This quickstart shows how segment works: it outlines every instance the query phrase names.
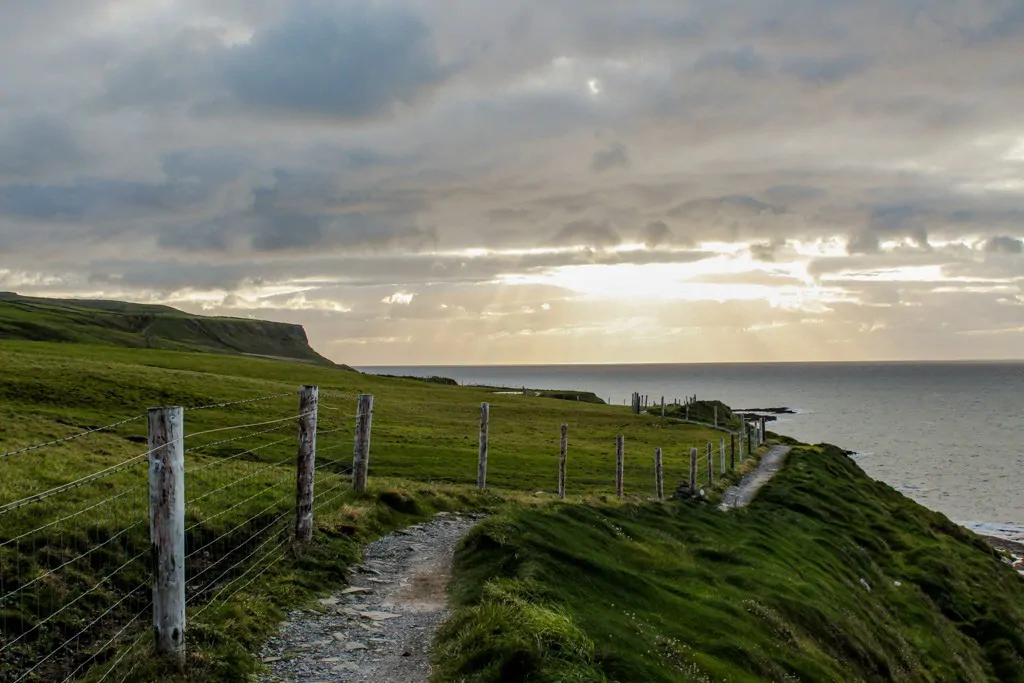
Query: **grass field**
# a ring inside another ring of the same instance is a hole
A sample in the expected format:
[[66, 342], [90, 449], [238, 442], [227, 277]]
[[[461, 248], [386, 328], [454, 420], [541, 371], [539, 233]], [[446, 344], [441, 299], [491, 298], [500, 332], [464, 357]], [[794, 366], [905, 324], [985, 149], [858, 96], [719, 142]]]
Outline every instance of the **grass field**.
[[[623, 433], [626, 441], [625, 491], [628, 497], [644, 498], [654, 495], [653, 448], [663, 447], [667, 491], [686, 476], [689, 449], [723, 436], [711, 430], [633, 414], [624, 408], [538, 396], [497, 395], [486, 390], [364, 375], [343, 369], [231, 356], [81, 344], [0, 341], [0, 454], [142, 415], [152, 406], [186, 406], [186, 492], [190, 589], [189, 650], [193, 680], [229, 680], [256, 665], [250, 653], [275, 622], [280, 610], [337, 581], [364, 540], [437, 509], [498, 508], [506, 504], [550, 500], [556, 487], [560, 423], [569, 423], [569, 493], [573, 500], [614, 498], [615, 436]], [[49, 447], [0, 457], [0, 594], [5, 649], [0, 681], [14, 681], [32, 664], [43, 681], [83, 667], [99, 674], [130, 644], [138, 644], [121, 665], [139, 666], [129, 680], [152, 680], [158, 670], [146, 658], [148, 555], [146, 422], [144, 418]], [[317, 490], [332, 492], [317, 499], [319, 530], [314, 547], [294, 554], [288, 545], [293, 497], [299, 384], [318, 384], [321, 393]], [[375, 395], [370, 471], [372, 494], [361, 498], [346, 492], [358, 393]], [[479, 410], [481, 401], [491, 402], [489, 493], [475, 491]], [[272, 577], [227, 573], [228, 591], [209, 581], [251, 552], [265, 564], [283, 562]], [[123, 463], [125, 469], [55, 494], [51, 490]], [[232, 600], [202, 611], [211, 596], [229, 594], [245, 586]], [[266, 396], [276, 398], [223, 407], [194, 408]], [[39, 658], [71, 638], [74, 644], [39, 664]], [[129, 629], [118, 635], [125, 623], [141, 614]]]
[[699, 502], [611, 506], [590, 504], [509, 510], [482, 523], [465, 538], [457, 555], [453, 596], [460, 607], [443, 629], [434, 654], [437, 682], [558, 681], [738, 681], [1024, 681], [1024, 582], [983, 540], [866, 476], [838, 448], [795, 448], [786, 467], [746, 510], [723, 512]]

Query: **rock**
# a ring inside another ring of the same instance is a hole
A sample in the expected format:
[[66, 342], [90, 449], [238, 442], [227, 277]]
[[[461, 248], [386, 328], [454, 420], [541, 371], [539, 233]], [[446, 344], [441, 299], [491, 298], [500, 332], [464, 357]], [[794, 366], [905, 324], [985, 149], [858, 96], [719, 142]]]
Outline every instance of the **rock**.
[[340, 672], [341, 671], [346, 671], [356, 673], [360, 671], [359, 667], [353, 663], [349, 662], [344, 662], [332, 668], [332, 670]]
[[271, 663], [285, 660], [283, 656], [274, 656], [270, 657], [263, 658], [262, 663]]
[[368, 581], [376, 583], [381, 583], [385, 584], [390, 582], [389, 581], [385, 579], [375, 578], [376, 577], [372, 577], [368, 579]]
[[902, 582], [898, 581], [894, 581], [893, 584], [895, 587], [899, 587], [902, 586]]
[[393, 613], [378, 611], [365, 611], [359, 613], [362, 617], [376, 621], [380, 621], [397, 618], [399, 618], [403, 615]]
[[344, 642], [347, 641], [347, 635], [342, 632], [336, 632], [331, 635], [334, 639], [340, 642]]
[[350, 595], [360, 593], [371, 593], [374, 589], [367, 587], [351, 587], [342, 591], [342, 595]]
[[346, 651], [351, 651], [364, 650], [368, 649], [368, 646], [362, 643], [355, 641], [351, 641], [346, 643], [345, 648]]
[[335, 597], [330, 597], [332, 598], [322, 599], [318, 601], [320, 605], [325, 606], [333, 606], [338, 604], [339, 600]]
[[320, 660], [321, 662], [326, 663], [334, 663], [342, 661], [342, 657], [328, 657]]
[[871, 588], [868, 582], [862, 577], [859, 580], [866, 590], [870, 592]]

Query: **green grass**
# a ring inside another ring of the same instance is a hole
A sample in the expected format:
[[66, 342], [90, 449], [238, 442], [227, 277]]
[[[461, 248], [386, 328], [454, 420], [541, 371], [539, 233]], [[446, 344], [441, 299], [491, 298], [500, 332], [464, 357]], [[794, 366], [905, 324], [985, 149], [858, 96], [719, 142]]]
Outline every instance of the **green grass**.
[[[185, 412], [187, 461], [187, 553], [213, 546], [188, 560], [188, 574], [193, 577], [222, 556], [227, 560], [201, 576], [197, 606], [216, 593], [206, 582], [252, 550], [268, 533], [246, 540], [265, 526], [276, 541], [256, 558], [290, 533], [297, 431], [293, 420], [202, 435], [198, 432], [283, 419], [297, 414], [299, 384], [317, 384], [321, 392], [318, 492], [347, 482], [357, 393], [375, 394], [369, 479], [379, 495], [382, 486], [408, 492], [417, 503], [401, 514], [379, 499], [344, 495], [318, 513], [317, 551], [298, 552], [283, 545], [281, 569], [189, 623], [190, 676], [195, 680], [230, 680], [255, 666], [254, 645], [271, 631], [282, 609], [340, 581], [340, 573], [365, 540], [438, 509], [480, 508], [551, 499], [556, 483], [560, 423], [569, 423], [569, 494], [573, 500], [614, 498], [615, 435], [626, 436], [625, 494], [641, 500], [654, 494], [653, 449], [664, 447], [667, 491], [686, 475], [689, 449], [721, 436], [707, 429], [632, 415], [625, 408], [531, 396], [496, 395], [486, 390], [364, 375], [345, 369], [233, 356], [82, 344], [0, 341], [0, 453], [66, 436], [144, 413], [149, 406], [181, 405], [187, 408], [277, 394], [288, 395], [249, 404]], [[75, 641], [77, 656], [57, 656], [42, 666], [43, 681], [81, 665], [91, 653], [105, 663], [141, 634], [141, 646], [129, 652], [124, 665], [138, 665], [137, 680], [153, 680], [154, 670], [146, 656], [146, 616], [105, 650], [98, 647], [146, 606], [147, 591], [130, 592], [148, 582], [147, 473], [145, 457], [121, 472], [0, 514], [0, 596], [32, 581], [1, 607], [0, 627], [10, 637], [30, 633], [0, 662], [0, 680], [85, 629]], [[139, 420], [51, 447], [0, 458], [0, 507], [143, 455], [146, 450], [146, 420]], [[491, 403], [489, 494], [475, 492], [479, 410], [482, 401]], [[107, 576], [108, 582], [45, 623], [41, 621]], [[239, 579], [231, 591], [252, 577], [239, 575], [244, 565], [223, 580]], [[281, 426], [279, 430], [225, 443], [220, 441]], [[76, 516], [32, 534], [37, 527], [70, 515]], [[110, 608], [112, 612], [93, 625], [92, 620]]]
[[452, 596], [458, 608], [440, 633], [434, 655], [436, 681], [909, 681], [1024, 681], [1024, 582], [985, 541], [864, 475], [838, 448], [795, 448], [786, 467], [746, 510], [725, 512], [703, 502], [624, 505], [557, 505], [506, 511], [473, 529], [458, 549]]
[[191, 315], [168, 307], [99, 300], [63, 300], [26, 297], [0, 292], [0, 339], [13, 339], [111, 345], [121, 347], [165, 349], [276, 357], [330, 365], [329, 361], [309, 347], [305, 333], [301, 326], [247, 319]]

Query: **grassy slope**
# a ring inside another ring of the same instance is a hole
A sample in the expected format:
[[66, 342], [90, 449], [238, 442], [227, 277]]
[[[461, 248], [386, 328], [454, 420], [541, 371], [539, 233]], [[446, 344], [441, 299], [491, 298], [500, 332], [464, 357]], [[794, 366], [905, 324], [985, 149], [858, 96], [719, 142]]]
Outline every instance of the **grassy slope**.
[[255, 320], [190, 315], [169, 307], [110, 301], [41, 299], [0, 292], [0, 339], [17, 339], [104, 344], [126, 347], [154, 348], [272, 356], [325, 364], [330, 363], [310, 348], [301, 326]]
[[435, 656], [438, 681], [979, 681], [1024, 681], [1024, 583], [982, 540], [868, 477], [836, 447], [795, 448], [786, 467], [746, 510], [724, 513], [707, 504], [693, 502], [612, 507], [597, 505], [561, 506], [510, 511], [485, 522], [467, 537], [458, 553], [453, 595], [460, 607], [443, 630]]
[[[0, 341], [0, 453], [141, 414], [151, 405], [201, 405], [295, 391], [302, 382], [321, 386], [321, 428], [343, 430], [318, 438], [319, 484], [344, 483], [352, 449], [351, 433], [357, 392], [374, 393], [375, 403], [370, 471], [375, 495], [363, 499], [347, 495], [318, 513], [317, 551], [284, 564], [271, 576], [273, 600], [262, 600], [256, 590], [231, 606], [211, 610], [189, 624], [195, 680], [230, 680], [255, 664], [251, 654], [280, 617], [280, 608], [307, 596], [306, 588], [334, 584], [361, 541], [436, 509], [495, 506], [538, 490], [554, 491], [560, 423], [570, 423], [569, 495], [606, 496], [614, 491], [614, 436], [626, 434], [626, 492], [632, 495], [653, 494], [653, 447], [664, 446], [667, 487], [684, 476], [688, 449], [718, 435], [706, 430], [632, 415], [624, 408], [531, 397], [496, 395], [483, 390], [375, 377], [336, 368], [221, 355], [77, 344]], [[229, 531], [222, 548], [251, 533], [253, 524], [231, 531], [240, 522], [269, 509], [255, 522], [289, 508], [294, 489], [294, 426], [286, 430], [205, 449], [186, 458], [194, 468], [260, 445], [263, 450], [185, 477], [189, 497], [214, 491], [232, 478], [248, 477], [242, 485], [186, 507], [190, 549]], [[127, 559], [145, 542], [146, 491], [141, 487], [112, 509], [82, 517], [0, 551], [0, 570], [8, 588], [71, 559], [77, 552], [99, 544], [130, 523], [141, 523], [136, 532], [100, 550], [39, 586], [41, 604], [59, 606]], [[0, 458], [0, 506], [120, 462], [145, 450], [145, 419], [51, 448]], [[0, 542], [114, 493], [146, 485], [145, 465], [0, 516]], [[117, 595], [144, 580], [144, 561], [119, 574], [112, 591], [73, 608], [48, 625], [40, 641], [19, 650], [26, 661], [87, 623], [86, 616], [106, 608]], [[282, 418], [297, 413], [296, 395], [267, 401], [186, 413], [186, 433]], [[476, 475], [479, 404], [491, 402], [489, 482], [499, 494], [483, 496], [470, 489]], [[33, 624], [37, 608], [29, 595], [28, 606], [13, 604], [4, 608], [7, 628]], [[235, 435], [230, 431], [186, 441], [187, 449]], [[394, 496], [395, 490], [410, 495], [419, 507]], [[140, 680], [152, 680], [152, 668], [142, 667]], [[234, 503], [240, 506], [213, 518]]]

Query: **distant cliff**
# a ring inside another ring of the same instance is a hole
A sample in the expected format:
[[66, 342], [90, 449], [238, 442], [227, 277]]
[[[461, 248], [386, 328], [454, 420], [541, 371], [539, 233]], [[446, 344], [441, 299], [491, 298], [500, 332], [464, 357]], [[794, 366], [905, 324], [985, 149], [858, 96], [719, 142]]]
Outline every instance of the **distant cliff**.
[[249, 319], [192, 315], [167, 306], [102, 300], [52, 299], [22, 296], [0, 291], [0, 339], [102, 344], [119, 346], [248, 355], [335, 365], [310, 347], [304, 328], [300, 325]]

